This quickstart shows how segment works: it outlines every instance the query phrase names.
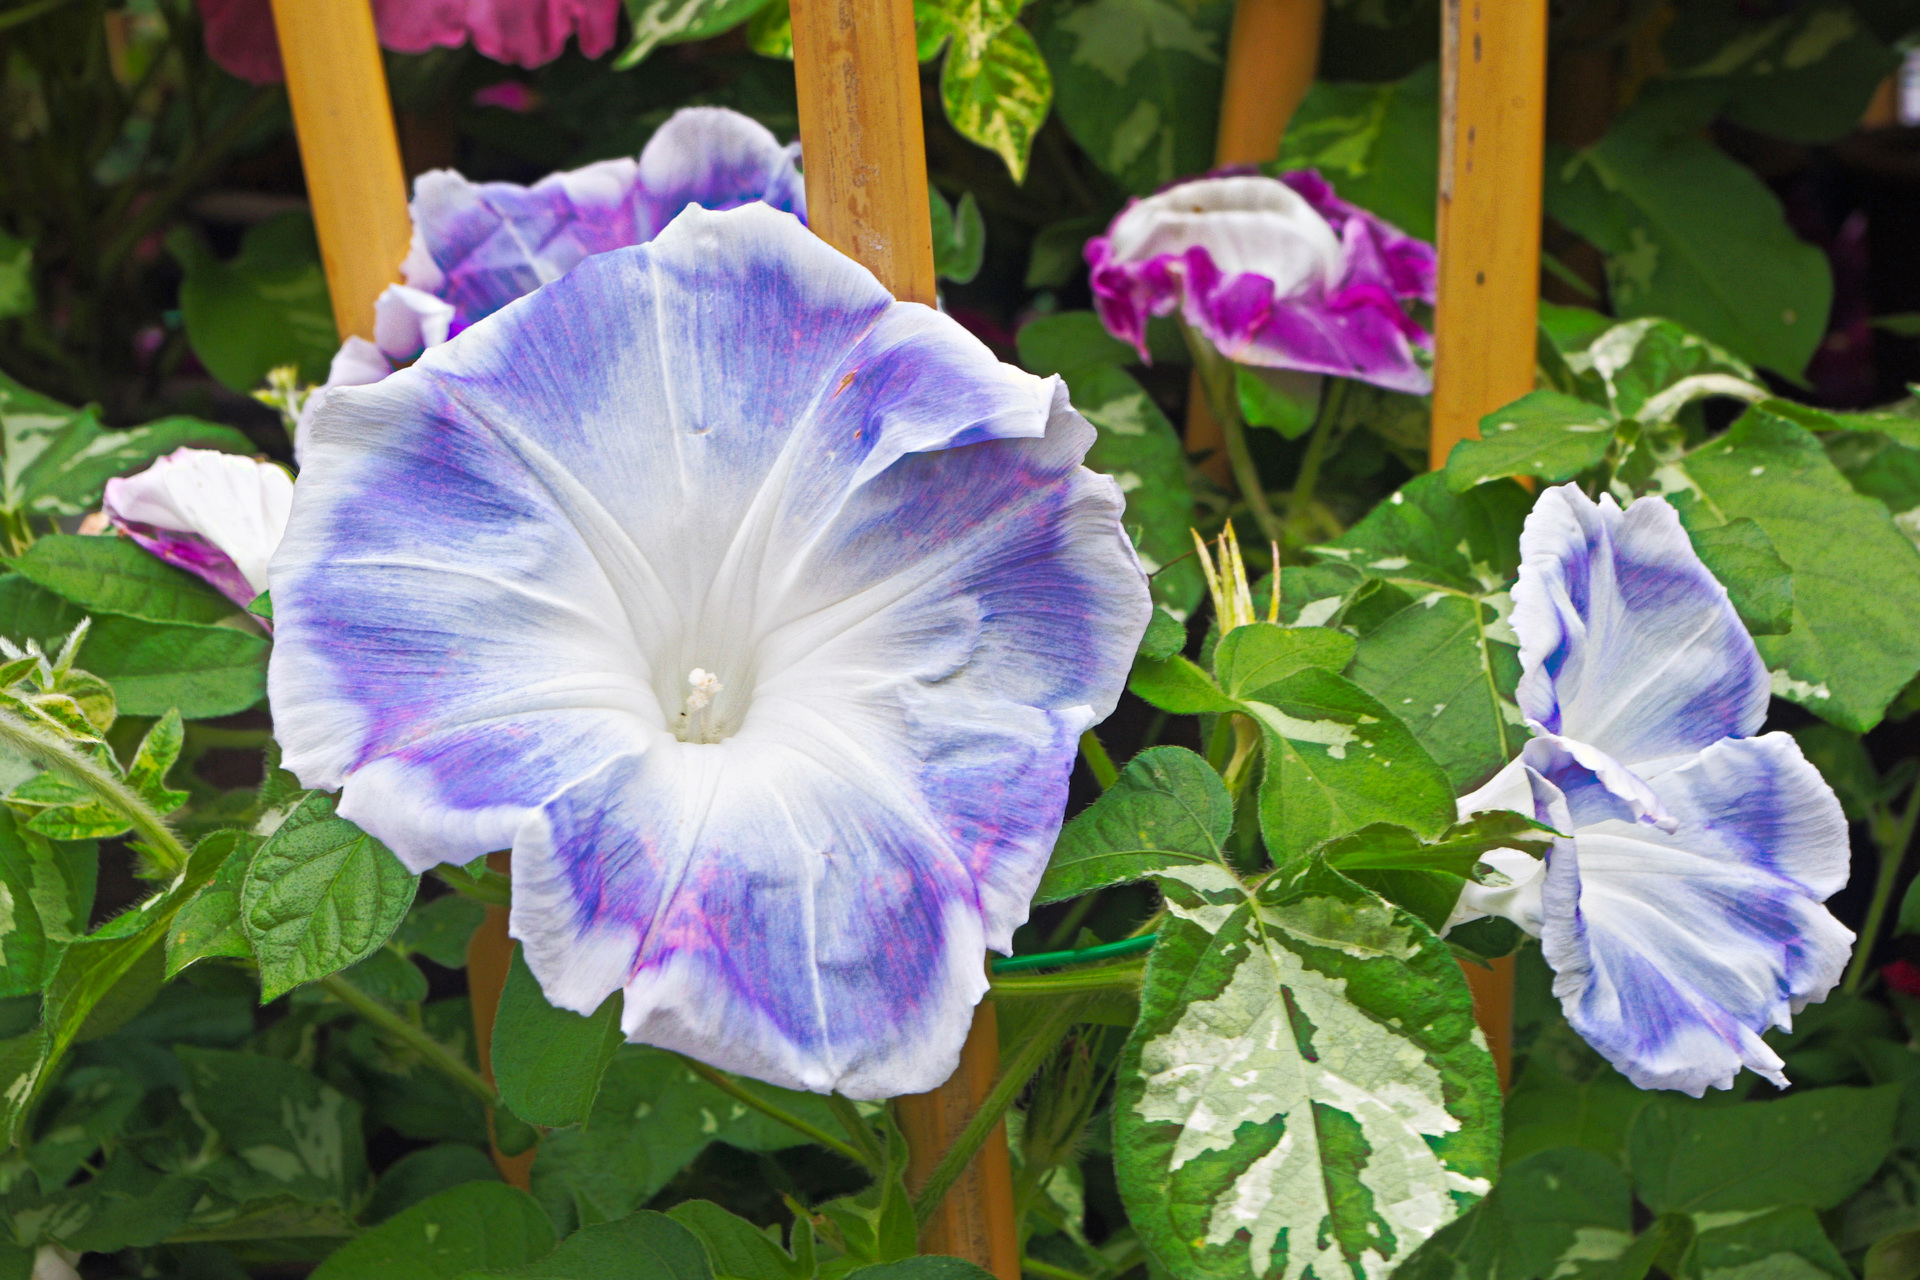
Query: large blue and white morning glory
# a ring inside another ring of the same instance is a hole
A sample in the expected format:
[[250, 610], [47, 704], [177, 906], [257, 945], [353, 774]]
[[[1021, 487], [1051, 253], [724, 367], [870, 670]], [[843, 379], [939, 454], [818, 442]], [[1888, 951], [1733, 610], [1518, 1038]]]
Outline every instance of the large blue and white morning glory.
[[626, 1034], [777, 1083], [871, 1098], [929, 1089], [949, 1075], [985, 982], [984, 949], [1009, 950], [1058, 830], [1079, 734], [1113, 709], [1151, 605], [1114, 482], [1079, 465], [1095, 435], [1061, 387], [1003, 364], [945, 315], [891, 298], [868, 273], [815, 238], [793, 217], [757, 203], [722, 214], [688, 208], [651, 244], [596, 255], [377, 384], [335, 392], [316, 415], [287, 533], [270, 569], [278, 630], [269, 683], [285, 762], [307, 786], [344, 789], [340, 808], [417, 870], [512, 847], [512, 931], [551, 1000], [583, 1013], [623, 990]]
[[1525, 524], [1512, 622], [1522, 645], [1518, 705], [1535, 735], [1517, 759], [1479, 791], [1458, 801], [1461, 814], [1513, 808], [1562, 832], [1543, 862], [1511, 850], [1487, 858], [1507, 883], [1466, 887], [1454, 920], [1503, 915], [1538, 937], [1556, 975], [1554, 990], [1572, 1026], [1636, 1085], [1702, 1094], [1708, 1086], [1727, 1088], [1743, 1066], [1783, 1086], [1782, 1061], [1759, 1037], [1833, 989], [1854, 938], [1821, 904], [1846, 883], [1849, 868], [1848, 827], [1832, 791], [1786, 733], [1751, 737], [1765, 719], [1770, 676], [1721, 586], [1701, 564], [1669, 503], [1649, 496], [1622, 510], [1606, 495], [1596, 504], [1572, 484], [1544, 492]]

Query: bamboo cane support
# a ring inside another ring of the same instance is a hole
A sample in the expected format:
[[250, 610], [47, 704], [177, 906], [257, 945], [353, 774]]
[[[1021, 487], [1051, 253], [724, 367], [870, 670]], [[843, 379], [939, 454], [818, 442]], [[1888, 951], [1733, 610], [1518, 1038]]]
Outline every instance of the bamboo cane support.
[[[1442, 107], [1438, 212], [1438, 300], [1430, 465], [1440, 468], [1456, 443], [1477, 436], [1480, 418], [1534, 389], [1545, 115], [1547, 0], [1446, 0], [1443, 12]], [[1513, 962], [1505, 959], [1490, 969], [1465, 966], [1476, 1012], [1505, 1085], [1511, 1073]]]
[[[794, 57], [810, 226], [821, 238], [868, 267], [896, 298], [934, 304], [935, 282], [912, 0], [792, 0]], [[922, 1231], [923, 1250], [969, 1259], [1003, 1280], [1019, 1280], [1020, 1270], [1009, 1155], [1003, 1127], [998, 1127]], [[990, 1089], [998, 1070], [997, 1032], [992, 1003], [980, 1004], [955, 1075], [932, 1093], [898, 1099], [896, 1113], [910, 1146], [909, 1185], [918, 1188]]]
[[[1311, 86], [1317, 69], [1325, 0], [1238, 0], [1230, 33], [1216, 146], [1216, 165], [1267, 164], [1278, 157], [1286, 125]], [[1231, 486], [1231, 472], [1221, 431], [1209, 408], [1197, 370], [1191, 377], [1185, 438], [1188, 452], [1212, 451], [1201, 468], [1219, 483]]]
[[273, 0], [274, 15], [301, 157], [339, 336], [372, 338], [375, 298], [396, 279], [412, 235], [401, 158], [369, 0]]
[[[273, 0], [274, 16], [308, 191], [339, 335], [372, 338], [375, 300], [396, 279], [412, 233], [396, 130], [369, 0]], [[491, 1082], [489, 1055], [492, 1026], [512, 956], [505, 910], [494, 907], [468, 947], [468, 972], [479, 1068]], [[533, 1153], [507, 1158], [495, 1149], [494, 1159], [509, 1182], [526, 1189]]]

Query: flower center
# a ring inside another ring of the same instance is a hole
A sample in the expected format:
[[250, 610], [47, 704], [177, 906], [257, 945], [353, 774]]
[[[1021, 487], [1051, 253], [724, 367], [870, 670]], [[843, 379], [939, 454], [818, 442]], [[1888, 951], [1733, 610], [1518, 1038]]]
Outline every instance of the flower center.
[[684, 697], [683, 708], [671, 728], [682, 741], [693, 743], [716, 742], [726, 736], [731, 726], [722, 723], [713, 701], [726, 687], [716, 673], [695, 666], [685, 679], [690, 691]]

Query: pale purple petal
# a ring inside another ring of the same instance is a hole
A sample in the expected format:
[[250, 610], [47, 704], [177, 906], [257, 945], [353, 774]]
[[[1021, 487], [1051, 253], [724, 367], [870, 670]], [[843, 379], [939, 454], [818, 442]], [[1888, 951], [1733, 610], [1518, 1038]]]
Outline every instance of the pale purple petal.
[[1556, 787], [1571, 807], [1573, 821], [1583, 824], [1605, 819], [1651, 823], [1670, 832], [1677, 821], [1668, 813], [1651, 784], [1631, 768], [1589, 744], [1572, 739], [1543, 733], [1527, 741], [1518, 759]]
[[1623, 513], [1608, 494], [1595, 503], [1570, 483], [1544, 492], [1525, 523], [1512, 623], [1520, 639], [1523, 670], [1517, 696], [1523, 714], [1542, 731], [1578, 740], [1631, 767], [1698, 751], [1726, 736], [1750, 736], [1765, 718], [1770, 682], [1763, 662], [1722, 587], [1702, 565], [1671, 506], [1657, 497], [1640, 498]]
[[1582, 821], [1574, 798], [1576, 833], [1551, 851], [1542, 891], [1544, 954], [1557, 973], [1554, 989], [1575, 1029], [1641, 1088], [1676, 1088], [1698, 1097], [1708, 1086], [1726, 1088], [1743, 1065], [1784, 1087], [1780, 1058], [1759, 1039], [1768, 1028], [1790, 1026], [1792, 1012], [1827, 995], [1841, 975], [1854, 937], [1819, 904], [1845, 882], [1848, 863], [1847, 824], [1831, 791], [1788, 735], [1775, 733], [1756, 739], [1729, 739], [1650, 779], [1650, 784], [1679, 824], [1672, 834], [1629, 820]]
[[1146, 359], [1145, 321], [1176, 310], [1228, 358], [1242, 363], [1350, 377], [1420, 395], [1430, 390], [1430, 377], [1414, 351], [1431, 346], [1429, 335], [1407, 315], [1406, 303], [1434, 300], [1433, 249], [1336, 197], [1318, 176], [1304, 170], [1272, 179], [1244, 171], [1223, 171], [1130, 203], [1107, 232], [1086, 245], [1096, 310], [1111, 332], [1136, 346]]
[[738, 112], [716, 107], [690, 107], [679, 110], [657, 130], [639, 156], [639, 183], [646, 222], [655, 234], [691, 203], [710, 210], [725, 210], [758, 200], [805, 220], [804, 184], [797, 166], [800, 150], [798, 142], [784, 148], [763, 124]]
[[202, 578], [243, 608], [268, 587], [268, 565], [286, 525], [294, 484], [281, 467], [242, 456], [183, 447], [159, 459], [143, 472], [106, 482], [102, 508], [112, 524], [161, 559]]
[[[389, 285], [375, 302], [374, 345], [395, 364], [413, 360], [425, 349], [448, 340], [454, 316], [454, 307], [429, 293], [406, 285]], [[363, 378], [354, 384], [358, 385], [378, 378]]]
[[1150, 606], [1112, 482], [1078, 466], [1094, 435], [1057, 386], [1003, 366], [945, 316], [888, 298], [871, 277], [779, 213], [752, 205], [725, 214], [688, 210], [652, 245], [602, 255], [373, 387], [335, 392], [314, 421], [292, 527], [273, 572], [280, 635], [269, 680], [287, 764], [310, 786], [344, 786], [342, 808], [416, 868], [512, 845], [516, 883], [513, 928], [551, 999], [586, 1010], [623, 988], [629, 1032], [771, 1080], [876, 1096], [932, 1087], [949, 1071], [982, 982], [980, 947], [1009, 945], [1057, 831], [1079, 731], [1113, 707]]

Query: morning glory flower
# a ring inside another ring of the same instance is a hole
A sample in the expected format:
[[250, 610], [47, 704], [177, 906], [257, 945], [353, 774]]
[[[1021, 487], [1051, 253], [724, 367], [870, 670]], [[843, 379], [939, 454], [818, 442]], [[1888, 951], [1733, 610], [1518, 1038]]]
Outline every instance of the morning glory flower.
[[1768, 704], [1769, 674], [1722, 588], [1701, 564], [1669, 503], [1642, 497], [1623, 511], [1606, 495], [1597, 504], [1571, 483], [1543, 493], [1526, 522], [1511, 622], [1521, 641], [1520, 709], [1535, 735], [1520, 756], [1482, 789], [1458, 801], [1461, 816], [1492, 809], [1517, 809], [1561, 833], [1543, 862], [1511, 849], [1488, 856], [1502, 883], [1466, 887], [1453, 922], [1501, 914], [1541, 940], [1569, 1023], [1637, 1086], [1702, 1094], [1706, 1087], [1728, 1088], [1743, 1065], [1784, 1088], [1782, 1060], [1759, 1036], [1828, 994], [1841, 975], [1854, 937], [1821, 904], [1846, 883], [1849, 867], [1848, 827], [1834, 793], [1787, 733], [1756, 736]]
[[1430, 347], [1430, 336], [1406, 314], [1406, 302], [1435, 300], [1435, 249], [1334, 195], [1332, 188], [1313, 171], [1293, 171], [1275, 178], [1248, 171], [1224, 170], [1130, 202], [1103, 235], [1085, 246], [1096, 309], [1107, 328], [1147, 357], [1146, 330], [1149, 317], [1176, 312], [1231, 361], [1358, 379], [1394, 390], [1426, 394], [1431, 380], [1413, 349]]
[[287, 524], [294, 484], [287, 472], [277, 465], [229, 453], [183, 447], [161, 458], [140, 473], [107, 481], [102, 509], [111, 524], [158, 558], [205, 580], [243, 608], [267, 588], [268, 565]]
[[[613, 159], [550, 175], [530, 187], [505, 182], [473, 183], [452, 170], [429, 171], [417, 178], [410, 207], [414, 235], [402, 269], [405, 284], [389, 286], [377, 301], [374, 340], [349, 336], [335, 357], [321, 391], [376, 382], [469, 325], [560, 276], [592, 254], [649, 241], [688, 203], [718, 210], [760, 201], [805, 219], [804, 188], [798, 169], [799, 143], [782, 147], [772, 133], [752, 118], [724, 108], [681, 108], [656, 131], [637, 159]], [[320, 400], [310, 397], [300, 422], [310, 419]], [[296, 439], [296, 450], [304, 463], [304, 446]]]
[[1118, 486], [1079, 465], [1095, 435], [1061, 387], [998, 362], [955, 322], [928, 307], [893, 301], [870, 275], [782, 213], [756, 203], [721, 214], [690, 207], [650, 244], [597, 255], [375, 385], [335, 391], [315, 416], [288, 533], [272, 565], [278, 631], [269, 690], [285, 762], [308, 787], [343, 790], [340, 808], [416, 870], [512, 848], [512, 932], [551, 1001], [585, 1013], [622, 990], [627, 1037], [786, 1085], [874, 1098], [930, 1089], [949, 1075], [985, 982], [984, 949], [1008, 950], [1058, 832], [1079, 734], [1111, 712], [1151, 611], [1145, 578], [1122, 527]]

